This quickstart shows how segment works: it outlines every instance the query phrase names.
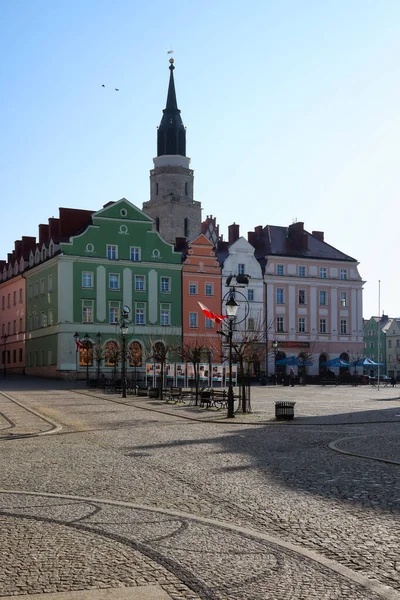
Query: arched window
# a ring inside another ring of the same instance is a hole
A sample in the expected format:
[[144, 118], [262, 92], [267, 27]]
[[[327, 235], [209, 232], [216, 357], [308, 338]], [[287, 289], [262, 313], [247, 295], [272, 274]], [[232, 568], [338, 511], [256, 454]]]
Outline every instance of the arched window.
[[106, 343], [105, 350], [105, 366], [116, 366], [118, 362], [119, 358], [119, 349], [117, 343], [113, 341], [110, 341]]
[[157, 181], [156, 186], [156, 195], [160, 194], [159, 193], [159, 184]]
[[188, 184], [189, 183], [185, 182], [185, 194], [187, 197], [188, 193]]
[[80, 363], [79, 363], [81, 367], [92, 366], [93, 366], [93, 346], [91, 342], [89, 341], [81, 341], [80, 349], [80, 353], [79, 360], [80, 358]]
[[166, 350], [165, 346], [163, 342], [156, 342], [153, 346], [153, 357], [156, 362], [165, 362], [166, 356]]
[[189, 234], [189, 222], [188, 218], [185, 218], [184, 221], [184, 236], [187, 238]]
[[160, 225], [160, 221], [159, 217], [156, 217], [155, 221], [156, 227], [156, 231], [159, 232]]
[[132, 342], [129, 347], [128, 358], [129, 356], [129, 365], [133, 367], [141, 367], [142, 365], [142, 350], [141, 346], [139, 342]]

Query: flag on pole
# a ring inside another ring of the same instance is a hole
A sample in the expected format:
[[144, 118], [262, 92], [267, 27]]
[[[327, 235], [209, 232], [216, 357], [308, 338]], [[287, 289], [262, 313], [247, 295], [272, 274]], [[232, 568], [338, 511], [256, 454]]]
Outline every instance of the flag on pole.
[[217, 315], [208, 309], [205, 305], [198, 301], [198, 303], [201, 309], [207, 318], [212, 320], [216, 323], [219, 324], [223, 322], [223, 321], [226, 317], [226, 315]]
[[76, 352], [81, 348], [85, 347], [84, 346], [84, 344], [78, 339], [76, 342]]

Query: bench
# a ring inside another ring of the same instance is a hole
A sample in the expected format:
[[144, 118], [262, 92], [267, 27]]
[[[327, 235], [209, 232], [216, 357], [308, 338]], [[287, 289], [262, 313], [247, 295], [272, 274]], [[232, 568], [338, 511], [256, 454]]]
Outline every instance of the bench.
[[[208, 390], [204, 390], [200, 392], [200, 400], [201, 406], [206, 406], [206, 409], [211, 408], [215, 408], [218, 410], [228, 407], [228, 394], [226, 390], [216, 390], [213, 388]], [[236, 399], [234, 396], [234, 400]]]
[[170, 387], [172, 388], [168, 388], [165, 390], [166, 396], [166, 402], [175, 402], [173, 403], [183, 402], [183, 389], [179, 387]]

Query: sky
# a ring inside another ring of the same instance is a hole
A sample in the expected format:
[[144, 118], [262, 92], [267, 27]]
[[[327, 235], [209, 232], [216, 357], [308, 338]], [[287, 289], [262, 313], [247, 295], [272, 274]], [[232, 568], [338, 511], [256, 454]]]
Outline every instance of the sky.
[[214, 215], [226, 240], [228, 224], [239, 223], [241, 236], [259, 225], [289, 225], [295, 220], [304, 222], [306, 230], [324, 230], [326, 242], [358, 260], [364, 287], [364, 318], [378, 314], [379, 309], [392, 317], [400, 317], [398, 271], [394, 265], [399, 253], [398, 200], [400, 117], [400, 3], [396, 0], [304, 0], [270, 1], [204, 0], [200, 2], [116, 0], [2, 0], [0, 7], [0, 194], [2, 210], [0, 258], [6, 258], [22, 235], [37, 235], [38, 224], [58, 215], [59, 206], [98, 210], [107, 202], [124, 197], [140, 208], [149, 198], [149, 174], [156, 151], [156, 131], [165, 105], [169, 73], [169, 49], [174, 49], [176, 96], [187, 131], [187, 150], [195, 176], [195, 199], [202, 203], [203, 217]]

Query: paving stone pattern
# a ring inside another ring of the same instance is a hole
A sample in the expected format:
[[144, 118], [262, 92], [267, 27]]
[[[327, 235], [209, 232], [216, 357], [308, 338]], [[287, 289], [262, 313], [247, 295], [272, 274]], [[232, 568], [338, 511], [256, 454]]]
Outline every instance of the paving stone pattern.
[[[300, 390], [297, 397], [308, 423], [260, 424], [262, 417], [268, 421], [274, 400], [287, 390], [253, 389], [253, 407], [268, 403], [268, 412], [246, 417], [248, 423], [218, 423], [186, 421], [167, 414], [139, 409], [143, 402], [129, 399], [130, 407], [110, 402], [106, 399], [75, 394], [67, 389], [48, 390], [10, 389], [15, 397], [64, 423], [67, 434], [2, 442], [0, 457], [1, 487], [124, 500], [154, 507], [168, 508], [242, 525], [313, 550], [395, 590], [400, 590], [400, 518], [400, 479], [398, 466], [344, 455], [328, 449], [328, 442], [348, 437], [350, 443], [340, 441], [340, 447], [387, 453], [382, 439], [395, 441], [399, 426], [399, 401], [386, 394], [383, 400], [370, 398], [371, 390], [338, 388], [321, 392], [322, 400], [312, 389], [307, 399], [307, 389]], [[260, 542], [252, 540], [229, 542], [219, 529], [199, 532], [192, 523], [180, 533], [159, 541], [154, 539], [161, 526], [157, 522], [148, 542], [156, 554], [154, 560], [159, 565], [158, 552], [161, 557], [174, 555], [174, 564], [170, 572], [183, 581], [188, 573], [195, 576], [194, 585], [209, 586], [215, 598], [240, 599], [277, 598], [374, 598], [374, 594], [329, 571], [329, 578], [321, 565], [270, 546], [260, 551]], [[152, 403], [147, 407], [182, 415], [181, 408]], [[101, 524], [103, 533], [122, 535], [119, 520], [113, 533], [108, 522]], [[215, 418], [210, 411], [195, 409], [196, 418], [205, 419]], [[212, 560], [204, 548], [214, 548], [220, 559]], [[400, 460], [398, 447], [392, 442], [390, 454]], [[134, 537], [138, 539], [142, 517], [136, 520]], [[313, 424], [313, 412], [326, 424]], [[352, 420], [366, 422], [358, 425], [339, 425]], [[193, 549], [201, 539], [201, 552]], [[238, 556], [237, 550], [243, 548], [244, 555]], [[65, 520], [65, 506], [60, 517]]]

